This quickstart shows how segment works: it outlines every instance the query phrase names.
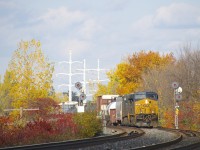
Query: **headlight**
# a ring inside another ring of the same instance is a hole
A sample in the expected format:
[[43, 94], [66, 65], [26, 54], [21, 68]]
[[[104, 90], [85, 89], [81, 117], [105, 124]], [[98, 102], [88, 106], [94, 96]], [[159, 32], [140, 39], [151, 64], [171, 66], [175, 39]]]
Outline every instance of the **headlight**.
[[145, 100], [145, 104], [148, 104], [149, 103], [148, 100]]

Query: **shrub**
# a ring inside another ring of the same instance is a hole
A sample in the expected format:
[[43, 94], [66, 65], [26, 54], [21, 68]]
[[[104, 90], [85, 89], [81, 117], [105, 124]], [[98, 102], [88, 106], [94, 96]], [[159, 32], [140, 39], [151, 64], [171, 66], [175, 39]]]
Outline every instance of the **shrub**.
[[87, 138], [92, 137], [101, 132], [102, 132], [102, 124], [101, 120], [96, 117], [96, 113], [94, 112], [86, 112], [84, 113], [79, 113], [75, 114], [74, 119], [75, 124], [77, 125], [79, 136], [79, 138]]

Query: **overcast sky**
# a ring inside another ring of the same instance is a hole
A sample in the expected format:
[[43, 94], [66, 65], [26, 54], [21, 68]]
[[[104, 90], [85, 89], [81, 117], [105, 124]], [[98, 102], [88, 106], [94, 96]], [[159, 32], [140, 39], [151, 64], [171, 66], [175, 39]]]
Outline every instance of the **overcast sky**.
[[177, 51], [186, 42], [198, 43], [200, 38], [200, 1], [198, 0], [138, 0], [51, 0], [0, 0], [0, 74], [3, 75], [5, 71], [13, 53], [17, 48], [18, 43], [22, 40], [26, 41], [34, 39], [41, 41], [43, 51], [50, 61], [56, 62], [65, 60], [66, 62], [69, 57], [68, 51], [72, 50], [72, 60], [81, 61], [86, 58], [86, 68], [97, 68], [97, 59], [100, 58], [100, 67], [110, 69], [114, 68], [116, 64], [120, 63], [121, 59], [129, 54], [143, 50], [147, 51], [149, 50], [158, 51], [163, 54]]

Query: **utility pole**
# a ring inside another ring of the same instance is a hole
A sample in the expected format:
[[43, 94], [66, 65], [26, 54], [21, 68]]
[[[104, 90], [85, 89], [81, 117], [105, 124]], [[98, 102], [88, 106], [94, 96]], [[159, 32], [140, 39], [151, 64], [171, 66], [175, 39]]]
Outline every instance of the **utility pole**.
[[[100, 71], [104, 71], [109, 69], [101, 69], [100, 66], [100, 61], [98, 58], [97, 64], [98, 62], [97, 67], [97, 69], [87, 69], [93, 71], [97, 71], [97, 80], [93, 80], [94, 83], [95, 81], [98, 85], [100, 82], [107, 81], [109, 80], [107, 79], [100, 79]], [[95, 91], [95, 90], [94, 89], [94, 91]]]
[[109, 70], [107, 69], [100, 69], [100, 60], [98, 58], [98, 64], [97, 69], [90, 69], [96, 71], [97, 71], [97, 80], [94, 80], [92, 81], [96, 81], [98, 84], [103, 81], [107, 81], [109, 79], [106, 79], [100, 80], [100, 71]]
[[107, 70], [109, 69], [100, 69], [100, 62], [98, 58], [98, 64], [97, 69], [87, 69], [85, 70], [92, 71], [97, 71], [97, 80], [92, 80], [95, 82], [99, 83], [103, 81], [107, 81], [109, 79], [100, 80], [100, 71]]
[[83, 91], [86, 95], [86, 85], [88, 82], [86, 80], [86, 71], [90, 69], [86, 69], [86, 61], [84, 58], [83, 63], [83, 69], [76, 69], [84, 72], [82, 73], [83, 75], [83, 83], [82, 81], [83, 85], [83, 88], [82, 91], [83, 89], [82, 93]]
[[107, 81], [109, 79], [101, 80], [100, 79], [100, 71], [107, 70], [109, 69], [100, 69], [100, 62], [98, 58], [98, 64], [97, 69], [86, 69], [86, 63], [85, 58], [83, 62], [84, 62], [83, 65], [84, 63], [83, 68], [84, 69], [76, 69], [79, 70], [83, 71], [83, 89], [85, 94], [88, 95], [92, 95], [90, 94], [86, 94], [86, 84], [90, 82], [87, 82], [86, 79], [86, 71], [97, 71], [97, 80], [93, 80], [91, 81], [99, 83], [103, 81]]
[[71, 50], [69, 53], [69, 61], [63, 61], [59, 62], [59, 64], [64, 63], [68, 63], [69, 65], [69, 73], [60, 73], [56, 74], [56, 76], [61, 75], [65, 75], [69, 76], [69, 84], [62, 84], [58, 86], [68, 86], [69, 88], [69, 102], [73, 101], [72, 100], [72, 85], [73, 87], [72, 82], [72, 76], [74, 75], [81, 74], [83, 73], [72, 73], [72, 64], [75, 63], [83, 63], [79, 61], [72, 61], [71, 54], [72, 56]]
[[84, 64], [83, 69], [83, 90], [85, 91], [83, 91], [86, 95], [87, 90], [86, 92], [86, 62], [84, 58], [84, 62], [83, 60]]
[[[100, 69], [100, 62], [98, 58], [98, 64], [97, 69], [86, 69], [86, 61], [84, 58], [83, 62], [79, 61], [72, 61], [71, 54], [71, 50], [69, 53], [69, 61], [62, 61], [58, 62], [59, 64], [64, 63], [68, 63], [69, 65], [69, 73], [65, 73], [63, 72], [61, 73], [57, 73], [56, 76], [61, 75], [65, 75], [69, 76], [69, 84], [61, 84], [57, 86], [68, 86], [69, 88], [69, 101], [72, 101], [72, 86], [74, 86], [74, 84], [72, 84], [72, 76], [75, 75], [79, 74], [83, 74], [83, 80], [82, 85], [83, 83], [83, 89], [82, 87], [83, 92], [87, 95], [92, 95], [90, 94], [86, 94], [87, 92], [86, 88], [86, 84], [90, 82], [87, 82], [86, 79], [86, 71], [97, 71], [97, 80], [93, 80], [91, 81], [99, 83], [105, 81], [109, 80], [108, 79], [102, 80], [100, 78], [100, 71], [107, 70], [109, 69]], [[83, 69], [75, 69], [78, 70], [82, 71], [82, 73], [72, 73], [72, 64], [75, 63], [83, 63]]]
[[86, 93], [86, 60], [84, 58], [83, 63], [83, 69], [76, 69], [82, 71], [83, 71], [83, 83], [82, 81], [83, 85], [83, 90], [82, 88], [83, 91], [82, 92]]

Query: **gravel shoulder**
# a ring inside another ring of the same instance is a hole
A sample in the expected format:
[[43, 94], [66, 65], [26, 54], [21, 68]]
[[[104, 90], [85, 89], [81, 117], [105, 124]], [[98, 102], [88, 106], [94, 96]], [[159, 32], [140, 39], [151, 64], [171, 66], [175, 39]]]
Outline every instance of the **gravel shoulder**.
[[133, 139], [121, 141], [116, 142], [112, 143], [106, 143], [101, 145], [93, 146], [92, 147], [79, 149], [80, 150], [119, 150], [139, 148], [139, 147], [148, 146], [161, 143], [170, 141], [176, 138], [178, 136], [174, 133], [173, 133], [161, 130], [155, 129], [142, 129], [146, 133], [143, 136]]

